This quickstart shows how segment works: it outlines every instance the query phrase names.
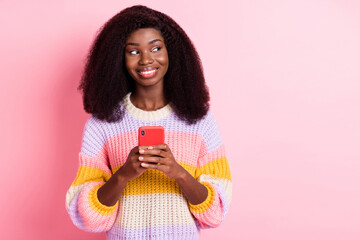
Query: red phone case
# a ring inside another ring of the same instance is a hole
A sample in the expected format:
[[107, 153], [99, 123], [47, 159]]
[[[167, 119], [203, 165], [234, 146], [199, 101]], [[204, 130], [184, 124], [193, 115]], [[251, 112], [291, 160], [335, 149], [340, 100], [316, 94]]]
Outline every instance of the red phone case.
[[140, 127], [138, 131], [138, 142], [139, 146], [141, 145], [150, 146], [154, 145], [163, 144], [164, 142], [164, 128], [161, 126], [142, 126], [144, 127]]

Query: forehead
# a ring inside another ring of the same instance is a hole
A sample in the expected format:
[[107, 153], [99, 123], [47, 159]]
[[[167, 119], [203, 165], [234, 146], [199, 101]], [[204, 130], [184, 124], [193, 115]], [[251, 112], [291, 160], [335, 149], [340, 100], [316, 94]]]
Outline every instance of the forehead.
[[156, 38], [163, 40], [163, 38], [161, 34], [157, 29], [153, 28], [142, 28], [136, 30], [130, 34], [127, 40], [127, 44], [129, 42], [143, 43], [147, 43], [152, 40]]

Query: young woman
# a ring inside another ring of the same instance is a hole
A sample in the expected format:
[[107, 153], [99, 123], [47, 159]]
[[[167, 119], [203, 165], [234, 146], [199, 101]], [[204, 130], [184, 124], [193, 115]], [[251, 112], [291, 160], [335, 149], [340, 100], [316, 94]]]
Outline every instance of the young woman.
[[[199, 239], [199, 229], [218, 226], [224, 219], [231, 201], [232, 187], [230, 172], [223, 145], [214, 116], [209, 112], [209, 94], [205, 82], [200, 59], [191, 41], [183, 30], [173, 19], [162, 13], [141, 5], [137, 5], [123, 10], [108, 21], [102, 28], [91, 49], [79, 89], [83, 91], [84, 110], [91, 114], [86, 123], [84, 128], [77, 175], [66, 194], [66, 208], [74, 224], [83, 230], [97, 232], [105, 231], [108, 239]], [[138, 129], [143, 126], [162, 126], [165, 130], [165, 144], [151, 146], [138, 146]]]

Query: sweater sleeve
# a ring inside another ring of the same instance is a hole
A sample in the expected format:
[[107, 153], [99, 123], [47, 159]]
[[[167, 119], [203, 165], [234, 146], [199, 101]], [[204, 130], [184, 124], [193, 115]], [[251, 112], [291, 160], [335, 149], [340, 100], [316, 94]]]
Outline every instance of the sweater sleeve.
[[232, 197], [232, 184], [229, 165], [225, 153], [225, 149], [221, 139], [215, 119], [210, 111], [204, 120], [204, 130], [202, 136], [202, 144], [198, 161], [198, 165], [196, 170], [195, 177], [198, 181], [206, 187], [208, 191], [208, 196], [202, 203], [195, 205], [189, 204], [190, 210], [195, 218], [200, 228], [206, 228], [217, 227], [224, 219], [227, 213]]
[[81, 150], [79, 154], [79, 167], [75, 178], [66, 194], [66, 209], [72, 221], [77, 227], [86, 231], [95, 232], [101, 232], [109, 230], [113, 225], [115, 220], [119, 202], [112, 206], [103, 205], [98, 199], [97, 194], [98, 189], [111, 177], [111, 171], [109, 167], [107, 154], [105, 145], [106, 141], [105, 135], [101, 127], [101, 121], [90, 115], [85, 125], [83, 132]]

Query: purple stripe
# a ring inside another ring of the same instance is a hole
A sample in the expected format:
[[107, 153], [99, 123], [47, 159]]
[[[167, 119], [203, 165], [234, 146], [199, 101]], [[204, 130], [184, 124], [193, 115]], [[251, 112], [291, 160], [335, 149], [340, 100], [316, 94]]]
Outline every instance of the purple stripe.
[[223, 214], [221, 222], [224, 220], [227, 214], [229, 208], [229, 204], [226, 199], [226, 192], [223, 185], [216, 183], [213, 182], [212, 184], [216, 190], [220, 199], [220, 201], [222, 205]]
[[138, 128], [142, 126], [163, 126], [167, 132], [182, 132], [201, 135], [203, 138], [208, 152], [212, 152], [222, 145], [222, 141], [215, 119], [210, 110], [204, 118], [193, 125], [189, 125], [178, 118], [174, 112], [170, 113], [168, 116], [156, 121], [143, 121], [136, 118], [127, 112], [125, 114], [121, 124], [118, 122], [109, 123], [100, 120], [91, 115], [85, 125], [81, 151], [86, 155], [92, 157], [96, 156], [103, 147], [107, 139], [127, 132], [137, 132]]
[[116, 226], [114, 226], [111, 230], [106, 233], [107, 237], [107, 240], [120, 240], [118, 239], [127, 240], [144, 240], [148, 239], [167, 240], [171, 239], [178, 240], [198, 240], [200, 237], [199, 231], [195, 225], [187, 225], [185, 226], [160, 226], [147, 228], [135, 229], [124, 228]]
[[71, 219], [75, 226], [76, 226], [81, 229], [85, 229], [83, 221], [78, 210], [78, 206], [77, 204], [79, 196], [81, 191], [79, 191], [75, 197], [73, 199], [69, 205], [67, 209], [68, 214], [69, 214]]
[[82, 139], [81, 152], [85, 155], [92, 157], [98, 156], [97, 155], [104, 145], [106, 141], [105, 135], [102, 129], [101, 130], [102, 125], [104, 125], [102, 121], [98, 119], [91, 115], [86, 122], [84, 127]]

